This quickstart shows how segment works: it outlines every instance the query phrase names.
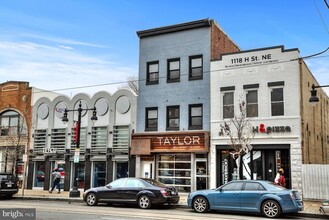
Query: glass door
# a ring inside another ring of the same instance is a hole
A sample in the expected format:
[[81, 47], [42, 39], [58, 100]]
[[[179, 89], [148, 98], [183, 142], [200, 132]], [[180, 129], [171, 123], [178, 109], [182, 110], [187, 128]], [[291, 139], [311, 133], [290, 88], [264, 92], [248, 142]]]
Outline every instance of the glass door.
[[196, 177], [196, 190], [208, 189], [208, 179], [207, 164], [207, 160], [205, 159], [196, 159], [195, 163]]
[[[59, 171], [61, 175], [60, 186], [61, 189], [65, 188], [64, 187], [65, 173], [65, 161], [61, 160], [59, 161], [52, 161], [51, 164], [51, 172], [55, 169], [53, 168], [58, 168]], [[52, 186], [53, 182], [52, 175], [50, 175], [50, 186]]]

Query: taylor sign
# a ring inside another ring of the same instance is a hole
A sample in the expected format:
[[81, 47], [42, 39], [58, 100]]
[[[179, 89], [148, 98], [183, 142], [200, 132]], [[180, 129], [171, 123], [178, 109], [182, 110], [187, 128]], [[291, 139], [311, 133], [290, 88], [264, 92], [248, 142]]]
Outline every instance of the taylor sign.
[[200, 145], [200, 137], [198, 136], [174, 136], [170, 137], [157, 137], [158, 141], [159, 141], [160, 145]]

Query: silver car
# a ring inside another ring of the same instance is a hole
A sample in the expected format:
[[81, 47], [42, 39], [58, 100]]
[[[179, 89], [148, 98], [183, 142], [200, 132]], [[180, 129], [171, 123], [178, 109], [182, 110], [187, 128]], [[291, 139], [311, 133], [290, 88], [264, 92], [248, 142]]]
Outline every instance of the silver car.
[[329, 200], [325, 200], [327, 201], [324, 201], [321, 205], [319, 210], [321, 214], [324, 214], [329, 215]]

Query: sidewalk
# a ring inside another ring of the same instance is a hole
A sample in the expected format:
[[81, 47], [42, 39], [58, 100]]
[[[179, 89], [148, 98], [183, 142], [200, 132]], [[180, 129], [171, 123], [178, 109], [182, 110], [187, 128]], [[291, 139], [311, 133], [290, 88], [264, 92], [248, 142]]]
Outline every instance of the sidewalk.
[[[20, 189], [18, 193], [13, 198], [26, 199], [48, 200], [63, 200], [68, 201], [83, 202], [82, 198], [83, 192], [84, 191], [80, 190], [80, 198], [70, 198], [69, 196], [69, 192], [67, 191], [62, 191], [59, 195], [55, 189], [52, 194], [45, 190], [37, 190], [39, 189], [29, 190], [25, 189], [24, 192], [24, 196], [22, 190]], [[329, 215], [321, 215], [319, 211], [319, 208], [321, 204], [321, 201], [315, 201], [308, 200], [304, 201], [304, 211], [303, 211], [298, 214], [302, 216], [313, 217], [328, 219]], [[187, 209], [187, 193], [181, 193], [180, 196], [179, 206], [185, 206]]]

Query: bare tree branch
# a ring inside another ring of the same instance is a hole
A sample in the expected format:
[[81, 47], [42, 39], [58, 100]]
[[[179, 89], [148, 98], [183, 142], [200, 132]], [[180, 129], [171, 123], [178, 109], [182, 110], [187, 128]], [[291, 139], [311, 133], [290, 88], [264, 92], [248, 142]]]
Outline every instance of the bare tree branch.
[[[229, 137], [229, 145], [232, 149], [234, 151], [229, 152], [233, 159], [237, 159], [244, 155], [248, 153], [252, 150], [252, 147], [251, 142], [254, 137], [254, 132], [253, 132], [251, 123], [249, 121], [246, 116], [246, 104], [243, 100], [239, 105], [239, 114], [230, 119], [229, 123], [225, 121], [221, 126], [222, 134], [223, 134]], [[239, 164], [237, 164], [238, 168], [238, 172], [239, 170]], [[238, 180], [239, 178], [239, 171], [238, 173]]]
[[123, 85], [119, 88], [126, 88], [130, 89], [137, 95], [139, 94], [138, 81], [138, 80], [137, 76], [133, 75], [134, 76], [129, 76], [127, 79], [127, 84], [125, 85]]

